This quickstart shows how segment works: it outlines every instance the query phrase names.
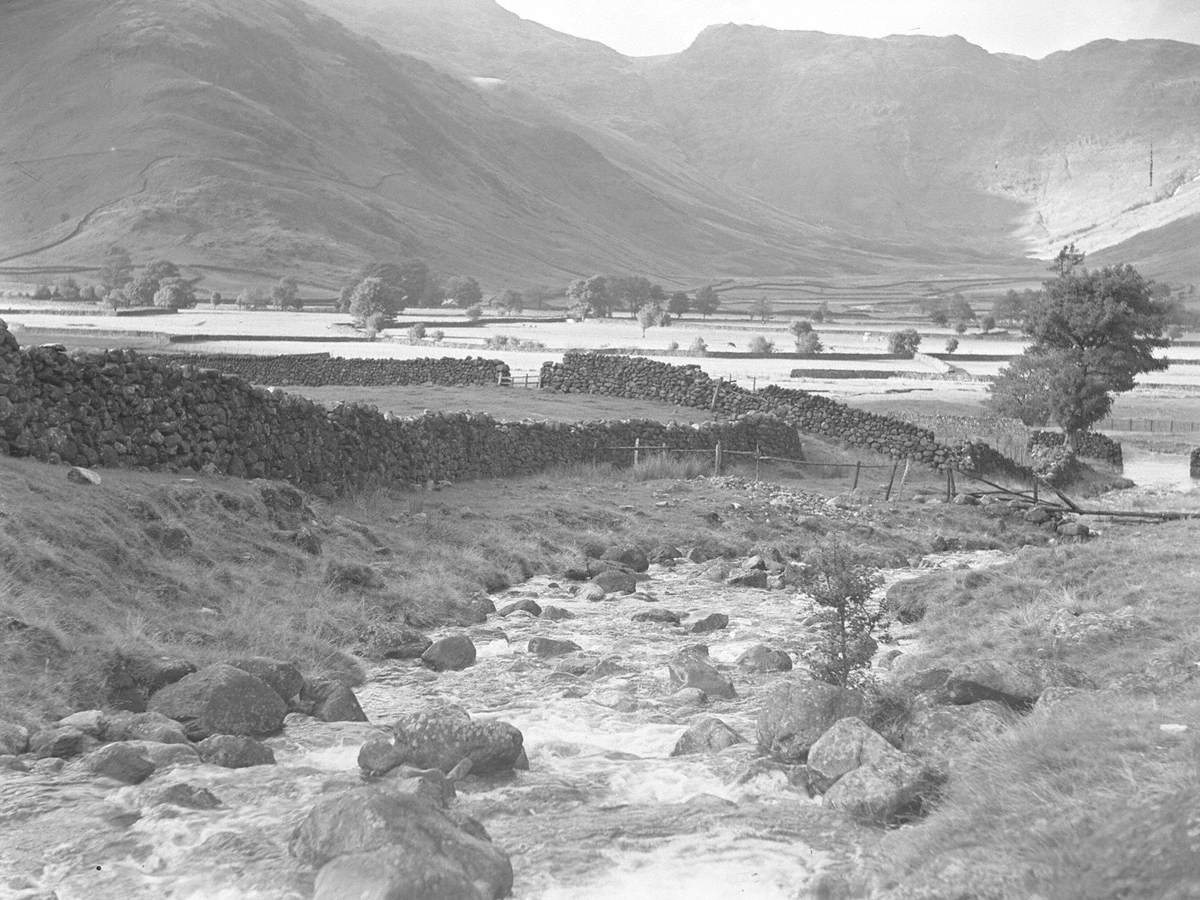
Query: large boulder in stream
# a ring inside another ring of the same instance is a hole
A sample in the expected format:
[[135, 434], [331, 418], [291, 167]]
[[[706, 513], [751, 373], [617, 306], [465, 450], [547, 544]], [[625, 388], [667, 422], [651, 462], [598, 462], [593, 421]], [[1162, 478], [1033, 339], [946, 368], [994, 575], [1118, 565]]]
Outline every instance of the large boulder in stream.
[[736, 744], [744, 743], [745, 739], [726, 723], [716, 717], [704, 716], [693, 722], [685, 731], [678, 740], [670, 755], [674, 757], [705, 752], [718, 752]]
[[940, 786], [942, 778], [936, 771], [914, 757], [893, 749], [890, 754], [886, 754], [845, 774], [825, 793], [823, 800], [825, 806], [843, 811], [866, 823], [884, 825], [907, 821], [921, 814]]
[[289, 847], [293, 855], [317, 869], [314, 900], [344, 900], [348, 898], [404, 898], [408, 900], [489, 900], [509, 895], [514, 877], [508, 855], [492, 844], [482, 826], [467, 817], [445, 812], [415, 795], [390, 791], [380, 787], [365, 787], [338, 794], [317, 804], [295, 831]]
[[758, 744], [761, 749], [782, 762], [793, 763], [804, 762], [813, 744], [839, 719], [861, 715], [865, 704], [862, 694], [801, 675], [797, 675], [777, 685], [766, 695], [756, 722]]
[[298, 667], [291, 662], [265, 657], [251, 657], [231, 660], [229, 664], [261, 680], [273, 689], [285, 703], [291, 700], [299, 694], [304, 685], [304, 679]]
[[470, 637], [464, 633], [455, 633], [433, 642], [420, 657], [422, 663], [437, 672], [462, 670], [474, 664], [476, 660], [476, 648]]
[[372, 738], [360, 750], [357, 763], [367, 775], [382, 775], [401, 765], [422, 769], [437, 769], [447, 773], [469, 759], [469, 773], [489, 774], [526, 766], [522, 734], [516, 727], [506, 722], [473, 720], [465, 710], [456, 706], [442, 706], [401, 717], [385, 733]]
[[848, 717], [838, 721], [813, 744], [808, 753], [807, 762], [811, 784], [819, 791], [825, 792], [844, 775], [863, 766], [886, 759], [899, 752], [881, 736], [857, 717]]
[[676, 689], [693, 688], [701, 690], [706, 696], [728, 699], [734, 698], [736, 693], [733, 683], [710, 663], [706, 648], [689, 648], [679, 653], [667, 662], [671, 687]]
[[183, 724], [189, 738], [199, 741], [213, 734], [227, 734], [256, 736], [271, 735], [280, 731], [287, 708], [277, 692], [264, 682], [242, 670], [229, 665], [217, 664], [203, 668], [160, 690], [150, 700], [150, 710], [162, 714]]

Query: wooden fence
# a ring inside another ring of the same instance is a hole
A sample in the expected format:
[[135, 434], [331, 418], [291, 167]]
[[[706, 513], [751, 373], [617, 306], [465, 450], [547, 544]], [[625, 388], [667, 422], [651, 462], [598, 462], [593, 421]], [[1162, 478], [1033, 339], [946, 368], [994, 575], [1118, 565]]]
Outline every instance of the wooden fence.
[[1094, 426], [1094, 430], [1103, 432], [1114, 431], [1173, 434], [1188, 434], [1200, 432], [1200, 421], [1177, 420], [1173, 418], [1159, 419], [1144, 417], [1109, 417], [1100, 421]]

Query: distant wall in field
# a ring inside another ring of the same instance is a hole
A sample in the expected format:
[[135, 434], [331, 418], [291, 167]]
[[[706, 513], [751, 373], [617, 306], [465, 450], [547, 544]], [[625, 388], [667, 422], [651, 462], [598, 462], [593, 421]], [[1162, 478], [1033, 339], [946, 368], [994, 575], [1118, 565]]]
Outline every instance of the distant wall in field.
[[[1080, 437], [1076, 455], [1085, 458], [1103, 461], [1115, 467], [1119, 470], [1123, 468], [1123, 453], [1121, 444], [1099, 432], [1087, 432]], [[1049, 431], [1035, 431], [1029, 437], [1029, 448], [1032, 453], [1036, 447], [1055, 448], [1063, 446], [1065, 437], [1061, 432]]]
[[651, 422], [505, 423], [477, 414], [428, 415], [412, 419], [397, 419], [366, 406], [348, 405], [329, 410], [302, 398], [259, 388], [236, 376], [120, 350], [70, 354], [51, 348], [22, 348], [0, 320], [0, 453], [76, 465], [212, 471], [238, 476], [283, 479], [302, 486], [336, 492], [370, 484], [406, 485], [528, 473], [559, 464], [591, 460], [628, 464], [634, 442], [685, 449], [710, 450], [719, 440], [726, 449], [751, 451], [758, 445], [769, 455], [799, 456], [799, 439], [792, 427], [767, 416], [750, 414], [727, 423], [692, 426]]
[[325, 385], [370, 386], [429, 384], [448, 386], [495, 385], [502, 376], [509, 376], [509, 367], [501, 360], [477, 358], [364, 359], [333, 357], [327, 353], [264, 355], [243, 354], [211, 354], [181, 355], [167, 358], [178, 364], [192, 364], [239, 376], [252, 383], [276, 386], [318, 386]]
[[566, 393], [590, 393], [660, 401], [687, 406], [709, 408], [729, 417], [754, 412], [771, 414], [802, 431], [899, 458], [911, 459], [942, 468], [953, 466], [968, 471], [1001, 473], [1027, 477], [1029, 471], [985, 444], [974, 442], [952, 447], [938, 443], [931, 431], [901, 420], [863, 411], [813, 393], [771, 386], [755, 392], [712, 379], [696, 365], [675, 366], [645, 358], [616, 357], [589, 353], [568, 353], [562, 363], [545, 363], [539, 380], [542, 389]]

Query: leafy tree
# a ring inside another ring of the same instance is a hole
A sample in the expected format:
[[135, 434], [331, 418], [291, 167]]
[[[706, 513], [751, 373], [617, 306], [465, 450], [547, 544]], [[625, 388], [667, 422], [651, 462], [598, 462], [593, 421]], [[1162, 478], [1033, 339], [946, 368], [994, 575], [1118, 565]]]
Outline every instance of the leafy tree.
[[773, 315], [773, 308], [766, 296], [762, 296], [753, 302], [750, 308], [750, 319], [758, 318], [762, 323], [766, 323]]
[[55, 287], [55, 292], [61, 300], [73, 302], [78, 301], [81, 293], [79, 285], [73, 277], [68, 276], [57, 283]]
[[271, 290], [271, 305], [277, 309], [302, 309], [302, 304], [296, 279], [290, 276], [284, 276]]
[[163, 281], [180, 278], [180, 272], [177, 266], [168, 260], [160, 259], [153, 261], [128, 284], [124, 289], [131, 306], [150, 306], [155, 304], [154, 299]]
[[795, 345], [797, 354], [802, 356], [809, 357], [818, 355], [823, 352], [824, 348], [815, 330], [803, 334], [796, 339]]
[[35, 289], [32, 295], [32, 299], [39, 300], [50, 300], [52, 297], [52, 292], [49, 285], [38, 285]]
[[993, 330], [996, 326], [996, 319], [991, 315], [985, 315], [981, 321], [980, 326], [981, 332], [985, 334]]
[[252, 310], [261, 308], [265, 306], [268, 298], [262, 289], [255, 287], [246, 287], [238, 295], [235, 302], [239, 308]]
[[100, 274], [101, 284], [107, 289], [112, 290], [122, 288], [132, 280], [133, 264], [129, 253], [125, 248], [118, 245], [111, 245], [106, 252], [101, 265]]
[[689, 347], [689, 353], [700, 356], [705, 356], [707, 353], [707, 345], [703, 337], [697, 336], [693, 341]]
[[[1011, 289], [993, 303], [992, 315], [996, 321], [1013, 324], [1022, 322], [1025, 317], [1026, 309], [1032, 308], [1031, 296], [1023, 295]], [[1027, 290], [1026, 295], [1032, 295]]]
[[1078, 250], [1074, 242], [1062, 247], [1058, 254], [1052, 261], [1049, 267], [1050, 271], [1054, 272], [1060, 277], [1067, 275], [1075, 268], [1081, 265], [1085, 258], [1085, 253]]
[[945, 348], [945, 352], [948, 354], [952, 354], [959, 348], [959, 340], [955, 337], [951, 337], [946, 341]]
[[848, 686], [858, 676], [868, 671], [877, 646], [872, 634], [884, 617], [880, 607], [870, 599], [881, 582], [878, 572], [844, 542], [836, 539], [823, 542], [807, 554], [801, 576], [801, 588], [820, 606], [831, 611], [833, 615], [824, 625], [810, 665], [815, 678], [840, 686]]
[[443, 330], [439, 329], [435, 329], [430, 333], [430, 337], [436, 342], [434, 343], [439, 343], [445, 338], [445, 334]]
[[575, 318], [598, 317], [606, 317], [611, 316], [612, 307], [607, 280], [604, 276], [597, 275], [584, 279], [578, 279], [569, 285], [566, 294], [572, 314]]
[[524, 297], [520, 292], [510, 289], [503, 292], [496, 300], [496, 307], [505, 314], [518, 313], [522, 312], [524, 308]]
[[1001, 372], [990, 388], [989, 405], [999, 415], [1017, 418], [1028, 425], [1040, 427], [1054, 421], [1065, 433], [1067, 446], [1074, 449], [1082, 432], [1109, 413], [1113, 399], [1103, 378], [1088, 370], [1080, 351], [1034, 348], [1017, 358]]
[[365, 328], [370, 332], [376, 332], [387, 325], [401, 308], [399, 294], [395, 287], [378, 277], [366, 277], [360, 281], [351, 294], [349, 311], [356, 324]]
[[932, 323], [939, 326], [944, 326], [949, 323], [950, 315], [950, 306], [946, 298], [940, 296], [922, 301], [921, 305], [922, 309], [929, 318]]
[[955, 325], [955, 330], [957, 334], [961, 335], [965, 334], [968, 329], [967, 321], [963, 321], [959, 320]]
[[482, 299], [482, 292], [479, 284], [474, 278], [465, 276], [453, 276], [444, 283], [443, 292], [448, 299], [461, 308], [466, 308], [480, 303]]
[[426, 334], [426, 329], [424, 323], [415, 323], [407, 328], [407, 336], [410, 344], [419, 344]]
[[647, 278], [640, 276], [609, 276], [607, 280], [608, 292], [611, 304], [614, 309], [623, 308], [627, 309], [631, 315], [636, 316], [641, 307], [650, 302], [654, 286]]
[[956, 293], [951, 298], [948, 310], [950, 318], [962, 321], [974, 321], [976, 318], [976, 313], [970, 304], [962, 294]]
[[482, 308], [477, 304], [469, 307], [465, 310], [465, 314], [468, 319], [472, 321], [476, 321], [482, 317]]
[[215, 291], [213, 291], [210, 296], [210, 303], [213, 308], [219, 307], [223, 300], [222, 293]]
[[756, 336], [749, 342], [749, 352], [758, 355], [770, 355], [774, 349], [774, 342], [763, 336]]
[[833, 322], [832, 318], [830, 314], [828, 303], [825, 301], [821, 301], [814, 312], [812, 317], [814, 322], [821, 323], [828, 321]]
[[80, 300], [86, 302], [95, 302], [99, 299], [95, 285], [89, 284], [81, 289], [80, 294]]
[[921, 335], [914, 329], [910, 328], [893, 332], [888, 337], [888, 349], [891, 354], [905, 358], [913, 358], [921, 341]]
[[707, 285], [699, 289], [694, 300], [693, 305], [694, 310], [703, 317], [706, 318], [716, 312], [720, 305], [720, 298], [716, 291], [710, 286]]
[[176, 309], [190, 308], [196, 306], [196, 298], [191, 284], [183, 278], [177, 277], [168, 277], [160, 280], [158, 289], [152, 298], [154, 306], [161, 308]]
[[681, 317], [689, 311], [691, 307], [691, 299], [686, 292], [676, 291], [671, 294], [668, 300], [668, 311], [672, 316]]
[[642, 336], [645, 337], [646, 330], [651, 327], [666, 325], [670, 322], [669, 314], [659, 305], [655, 303], [647, 303], [638, 310], [636, 316], [638, 322], [642, 329]]
[[809, 320], [803, 319], [798, 320], [793, 320], [788, 327], [788, 331], [798, 342], [803, 335], [813, 332], [813, 325]]

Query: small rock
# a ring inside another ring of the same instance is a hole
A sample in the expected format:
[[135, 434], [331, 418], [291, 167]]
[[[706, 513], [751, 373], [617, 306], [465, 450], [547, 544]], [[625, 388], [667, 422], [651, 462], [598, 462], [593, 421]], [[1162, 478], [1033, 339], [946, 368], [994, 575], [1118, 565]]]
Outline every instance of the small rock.
[[761, 644], [750, 648], [741, 654], [735, 664], [740, 668], [759, 673], [790, 671], [793, 667], [792, 659], [786, 651], [770, 648]]
[[647, 572], [649, 565], [649, 561], [647, 556], [640, 548], [632, 546], [614, 546], [606, 549], [601, 556], [602, 560], [615, 562], [635, 572]]
[[682, 707], [701, 707], [707, 705], [708, 701], [708, 696], [702, 689], [691, 687], [683, 687], [671, 694], [668, 699], [674, 705]]
[[97, 486], [101, 484], [102, 480], [100, 475], [96, 472], [90, 469], [82, 467], [71, 467], [67, 472], [67, 480], [73, 483], [92, 486]]
[[862, 714], [865, 705], [863, 696], [854, 691], [839, 687], [804, 676], [795, 674], [771, 689], [764, 699], [757, 718], [757, 737], [759, 748], [781, 761], [791, 763], [803, 762], [813, 744], [838, 720]]
[[543, 606], [539, 617], [551, 621], [556, 621], [574, 618], [574, 614], [568, 610], [564, 608], [552, 605]]
[[1047, 687], [1060, 686], [1094, 689], [1096, 685], [1083, 673], [1065, 664], [1039, 660], [1012, 661], [997, 659], [985, 659], [963, 663], [952, 670], [946, 684], [946, 688], [953, 703], [965, 705], [983, 700], [997, 700], [1015, 709], [1026, 709], [1032, 706]]
[[389, 634], [385, 640], [381, 642], [379, 655], [383, 658], [403, 660], [410, 659], [418, 659], [432, 645], [432, 640], [422, 632], [410, 628], [402, 627]]
[[101, 739], [105, 737], [108, 721], [102, 710], [94, 709], [74, 713], [58, 721], [57, 726], [62, 727], [75, 728], [83, 732], [92, 738]]
[[598, 574], [591, 580], [591, 584], [599, 587], [606, 593], [613, 593], [632, 594], [636, 590], [637, 582], [635, 575], [630, 572], [618, 570], [609, 570]]
[[199, 810], [211, 810], [221, 806], [219, 799], [205, 788], [183, 783], [174, 783], [166, 785], [158, 786], [146, 792], [144, 796], [147, 805], [170, 805]]
[[507, 722], [491, 720], [472, 720], [465, 710], [454, 706], [443, 706], [404, 716], [391, 726], [387, 733], [370, 739], [361, 748], [358, 757], [359, 766], [369, 775], [381, 775], [401, 765], [450, 772], [466, 758], [470, 758], [473, 774], [487, 774], [509, 770], [515, 767], [523, 755], [523, 737], [520, 731]]
[[326, 722], [364, 722], [368, 720], [352, 689], [348, 686], [333, 679], [316, 678], [308, 680], [300, 694], [298, 706], [318, 720]]
[[121, 781], [127, 784], [139, 784], [155, 772], [155, 765], [140, 750], [125, 743], [119, 742], [107, 744], [88, 754], [82, 763], [95, 774]]
[[526, 612], [535, 617], [541, 616], [542, 608], [535, 600], [528, 598], [523, 598], [500, 608], [496, 614], [500, 617], [506, 617], [516, 612], [521, 611]]
[[598, 584], [593, 583], [589, 583], [582, 586], [576, 596], [576, 599], [588, 602], [599, 602], [603, 601], [607, 598], [607, 594], [604, 588]]
[[728, 699], [735, 697], [736, 692], [731, 681], [715, 669], [707, 660], [707, 655], [701, 655], [695, 652], [686, 650], [676, 655], [668, 663], [671, 686], [698, 688], [710, 696]]
[[94, 740], [89, 738], [87, 734], [79, 729], [67, 726], [42, 729], [32, 734], [29, 739], [29, 752], [39, 759], [52, 758], [65, 759], [79, 755], [87, 750], [90, 745], [94, 745]]
[[124, 711], [118, 711], [107, 717], [103, 738], [110, 741], [145, 741], [161, 743], [187, 743], [188, 739], [184, 725], [157, 712], [132, 713]]
[[824, 805], [847, 812], [859, 820], [873, 824], [889, 824], [910, 819], [920, 814], [932, 799], [940, 782], [939, 775], [915, 758], [894, 750], [890, 754], [857, 768], [841, 777], [824, 795]]
[[864, 765], [879, 761], [899, 752], [858, 717], [847, 717], [836, 722], [813, 744], [808, 753], [807, 761], [811, 782], [818, 791], [825, 792], [844, 775]]
[[0, 721], [0, 755], [18, 755], [26, 752], [29, 745], [29, 733], [27, 729], [14, 723]]
[[248, 737], [216, 734], [210, 736], [196, 745], [202, 761], [209, 764], [232, 769], [275, 764], [274, 753], [270, 748], [258, 741]]
[[668, 609], [659, 607], [655, 607], [634, 614], [630, 619], [635, 622], [651, 622], [675, 625], [679, 624], [681, 620], [680, 615]]
[[528, 642], [527, 651], [543, 659], [579, 651], [583, 649], [576, 643], [569, 640], [560, 640], [543, 637], [535, 637]]
[[704, 618], [695, 622], [688, 626], [687, 631], [691, 633], [698, 634], [708, 633], [725, 628], [729, 625], [729, 618], [726, 614], [720, 613], [712, 613]]
[[251, 657], [231, 660], [228, 664], [261, 680], [274, 690], [285, 703], [289, 701], [299, 693], [304, 684], [304, 679], [297, 666], [290, 662], [266, 657]]
[[1086, 524], [1079, 522], [1066, 522], [1059, 525], [1056, 530], [1058, 534], [1065, 537], [1084, 538], [1088, 537], [1092, 533]]
[[725, 582], [730, 586], [766, 589], [768, 584], [768, 575], [764, 568], [745, 568], [731, 572]]
[[458, 633], [437, 640], [421, 655], [422, 663], [435, 671], [462, 670], [474, 664], [476, 660], [476, 648], [470, 637], [463, 633]]
[[137, 740], [123, 742], [145, 756], [159, 770], [178, 765], [191, 765], [199, 762], [199, 754], [192, 743], [162, 743], [155, 741]]
[[669, 545], [660, 545], [653, 550], [649, 556], [651, 562], [658, 563], [680, 559], [683, 555], [679, 548]]
[[715, 717], [705, 716], [693, 722], [678, 740], [671, 753], [672, 757], [704, 752], [717, 752], [746, 741], [737, 732], [721, 720]]

